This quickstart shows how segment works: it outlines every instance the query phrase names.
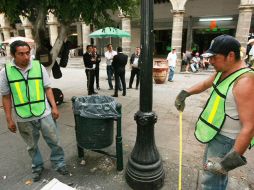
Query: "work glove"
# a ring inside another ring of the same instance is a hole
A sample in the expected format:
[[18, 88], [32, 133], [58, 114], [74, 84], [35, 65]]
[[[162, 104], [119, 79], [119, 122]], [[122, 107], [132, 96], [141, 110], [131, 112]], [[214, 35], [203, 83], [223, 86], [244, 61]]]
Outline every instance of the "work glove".
[[221, 159], [219, 158], [209, 158], [207, 162], [204, 166], [204, 170], [219, 174], [223, 175], [227, 175], [228, 171], [232, 170], [243, 165], [247, 164], [246, 158], [245, 157], [240, 155], [236, 152], [233, 150], [230, 151], [230, 152]]
[[183, 111], [185, 106], [185, 100], [189, 95], [190, 97], [190, 93], [186, 92], [188, 91], [182, 90], [177, 96], [175, 102], [175, 106], [178, 111]]

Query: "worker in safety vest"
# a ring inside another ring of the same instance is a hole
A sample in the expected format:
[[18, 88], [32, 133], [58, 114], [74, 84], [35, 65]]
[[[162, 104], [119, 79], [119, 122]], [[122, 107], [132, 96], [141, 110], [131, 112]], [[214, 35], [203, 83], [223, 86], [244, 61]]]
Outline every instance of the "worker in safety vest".
[[[63, 175], [69, 174], [64, 159], [64, 152], [59, 143], [59, 139], [57, 130], [56, 120], [59, 116], [59, 114], [50, 85], [49, 77], [44, 67], [36, 60], [31, 61], [30, 47], [26, 42], [20, 41], [15, 41], [9, 45], [11, 54], [14, 59], [12, 62], [6, 63], [5, 68], [0, 71], [0, 92], [2, 96], [2, 101], [6, 117], [8, 128], [11, 132], [16, 133], [16, 125], [18, 128], [21, 136], [27, 145], [29, 154], [32, 159], [32, 165], [33, 181], [39, 181], [43, 170], [43, 161], [38, 146], [40, 131], [51, 150], [51, 154], [50, 158], [54, 169]], [[12, 105], [13, 105], [16, 115], [17, 124], [15, 124], [12, 114]], [[52, 107], [49, 106], [48, 100]]]
[[196, 124], [195, 136], [199, 142], [207, 144], [204, 159], [204, 171], [201, 184], [203, 190], [225, 190], [228, 182], [228, 171], [248, 163], [243, 155], [248, 147], [254, 143], [253, 139], [254, 133], [254, 99], [250, 97], [254, 90], [254, 73], [251, 69], [247, 68], [245, 64], [240, 57], [240, 43], [234, 38], [228, 35], [221, 35], [212, 40], [210, 47], [203, 56], [209, 58], [210, 64], [214, 66], [216, 73], [212, 74], [209, 78], [185, 90], [182, 90], [176, 98], [175, 105], [179, 111], [183, 111], [185, 106], [185, 99], [191, 95], [200, 93], [211, 87], [211, 94], [203, 110], [200, 115]]

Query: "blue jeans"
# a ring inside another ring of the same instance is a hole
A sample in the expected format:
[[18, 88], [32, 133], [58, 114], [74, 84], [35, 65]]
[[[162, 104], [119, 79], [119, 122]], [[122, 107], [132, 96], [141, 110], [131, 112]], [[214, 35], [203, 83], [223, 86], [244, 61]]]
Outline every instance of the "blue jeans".
[[107, 75], [109, 87], [111, 89], [113, 89], [112, 79], [113, 73], [113, 67], [111, 65], [107, 65], [106, 69], [107, 71]]
[[[233, 147], [235, 142], [236, 141], [225, 136], [218, 134], [211, 142], [207, 144], [204, 156], [204, 164], [206, 163], [209, 157], [218, 157], [223, 158]], [[228, 176], [226, 175], [222, 175], [216, 174], [206, 171], [204, 171], [202, 176], [201, 183], [202, 190], [225, 190], [227, 186], [228, 180]]]
[[27, 145], [27, 149], [29, 154], [32, 159], [32, 171], [35, 172], [41, 170], [43, 167], [43, 162], [42, 157], [40, 151], [38, 147], [38, 142], [40, 135], [40, 131], [46, 142], [50, 148], [51, 150], [51, 154], [50, 159], [53, 165], [53, 168], [57, 169], [63, 166], [65, 166], [64, 156], [64, 152], [61, 146], [60, 147], [58, 131], [56, 123], [53, 119], [51, 114], [41, 119], [25, 122], [19, 122], [17, 123], [20, 134], [23, 139]]
[[173, 81], [174, 74], [175, 68], [176, 67], [170, 66], [169, 67], [169, 72], [168, 81]]

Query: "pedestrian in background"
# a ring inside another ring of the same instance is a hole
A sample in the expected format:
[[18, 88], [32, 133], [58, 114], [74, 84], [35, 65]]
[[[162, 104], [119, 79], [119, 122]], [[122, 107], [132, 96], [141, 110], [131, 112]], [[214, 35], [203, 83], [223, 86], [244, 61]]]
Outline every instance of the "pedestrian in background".
[[140, 70], [139, 65], [140, 51], [140, 47], [136, 47], [136, 49], [135, 53], [132, 54], [130, 60], [131, 70], [131, 74], [129, 83], [129, 87], [131, 90], [133, 82], [135, 75], [136, 77], [136, 89], [138, 89], [140, 78]]
[[248, 48], [249, 46], [247, 53], [248, 51], [247, 56], [248, 54], [248, 60], [247, 60], [249, 67], [250, 67], [254, 66], [254, 39], [250, 39], [248, 43]]
[[93, 47], [92, 55], [95, 60], [96, 65], [95, 68], [95, 74], [96, 86], [97, 90], [100, 90], [99, 79], [100, 66], [101, 58], [100, 54], [97, 53], [97, 48], [98, 47], [94, 46]]
[[167, 59], [169, 68], [169, 72], [168, 81], [173, 82], [175, 67], [176, 67], [177, 59], [176, 49], [173, 48], [171, 52], [168, 54]]
[[83, 55], [83, 60], [85, 68], [86, 75], [87, 77], [87, 81], [88, 95], [96, 94], [98, 93], [94, 91], [94, 79], [95, 75], [96, 59], [92, 56], [93, 46], [91, 45], [87, 45], [86, 49], [86, 53], [84, 54]]
[[[115, 91], [114, 95], [111, 96], [116, 97], [118, 97], [118, 92], [119, 86], [119, 84], [121, 80], [123, 91], [122, 95], [125, 96], [126, 96], [126, 90], [125, 73], [125, 67], [127, 63], [128, 59], [128, 56], [122, 53], [122, 47], [118, 47], [117, 50], [117, 56], [116, 54], [113, 58], [112, 66], [114, 70], [115, 78]], [[120, 77], [120, 81], [119, 79]]]
[[[21, 136], [27, 145], [27, 149], [32, 161], [32, 165], [33, 181], [35, 182], [40, 180], [44, 165], [40, 151], [38, 147], [38, 143], [41, 132], [46, 142], [51, 150], [51, 154], [50, 159], [55, 170], [63, 175], [69, 174], [64, 159], [64, 151], [60, 145], [56, 120], [59, 116], [59, 114], [50, 85], [49, 75], [43, 65], [42, 66], [38, 60], [31, 60], [30, 47], [26, 42], [20, 41], [15, 41], [10, 44], [10, 51], [11, 55], [14, 59], [11, 63], [6, 63], [5, 68], [0, 71], [0, 92], [2, 96], [2, 101], [6, 117], [8, 128], [11, 132], [16, 133], [17, 127]], [[17, 123], [15, 123], [12, 114], [12, 104], [14, 107]]]
[[[113, 69], [112, 64], [113, 58], [116, 54], [117, 56], [117, 52], [113, 50], [112, 44], [108, 44], [107, 47], [107, 51], [105, 53], [106, 63], [107, 77], [109, 86], [109, 90], [113, 90], [112, 78], [113, 76]], [[117, 79], [116, 77], [115, 79]]]
[[189, 73], [187, 72], [189, 72], [189, 68], [191, 63], [192, 55], [192, 51], [190, 50], [186, 50], [185, 54], [186, 60], [186, 67], [185, 72]]
[[198, 72], [199, 68], [200, 68], [201, 60], [199, 56], [199, 53], [197, 52], [196, 51], [195, 55], [191, 60], [191, 65], [190, 65], [193, 72]]
[[201, 182], [202, 190], [225, 190], [228, 182], [228, 172], [247, 163], [246, 159], [243, 155], [250, 145], [254, 145], [254, 105], [254, 99], [249, 97], [254, 91], [254, 73], [250, 68], [246, 68], [245, 63], [241, 60], [240, 51], [240, 44], [234, 37], [227, 35], [221, 35], [212, 40], [210, 47], [203, 57], [208, 57], [211, 65], [215, 68], [216, 72], [207, 79], [185, 90], [182, 90], [176, 98], [175, 105], [179, 111], [183, 111], [185, 106], [185, 100], [188, 96], [200, 93], [212, 87], [211, 94], [206, 104], [197, 121], [195, 131], [195, 136], [199, 142], [207, 144], [204, 156], [204, 170]]

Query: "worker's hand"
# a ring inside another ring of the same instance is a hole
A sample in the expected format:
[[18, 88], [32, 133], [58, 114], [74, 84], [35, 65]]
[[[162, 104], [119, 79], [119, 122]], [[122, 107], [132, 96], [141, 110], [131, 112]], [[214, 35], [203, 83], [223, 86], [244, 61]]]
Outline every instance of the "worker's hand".
[[221, 166], [220, 161], [221, 163], [221, 158], [216, 157], [213, 157], [209, 158], [207, 162], [204, 165], [204, 170], [217, 174], [223, 175], [227, 175], [227, 171]]
[[8, 128], [11, 132], [16, 133], [16, 129], [17, 130], [15, 122], [11, 119], [7, 121]]
[[59, 118], [59, 113], [57, 107], [53, 107], [55, 108], [52, 107], [52, 115], [53, 119], [55, 120]]
[[190, 97], [190, 93], [186, 92], [188, 91], [182, 90], [177, 96], [175, 102], [175, 106], [178, 111], [183, 111], [185, 106], [185, 100], [189, 95]]
[[246, 164], [247, 163], [246, 158], [240, 155], [236, 152], [233, 150], [226, 155], [222, 159], [218, 158], [209, 158], [207, 163], [204, 166], [204, 170], [219, 174], [224, 175], [226, 175], [228, 172], [229, 171]]

